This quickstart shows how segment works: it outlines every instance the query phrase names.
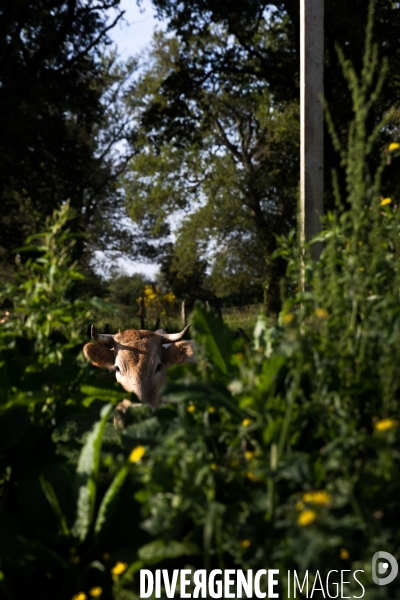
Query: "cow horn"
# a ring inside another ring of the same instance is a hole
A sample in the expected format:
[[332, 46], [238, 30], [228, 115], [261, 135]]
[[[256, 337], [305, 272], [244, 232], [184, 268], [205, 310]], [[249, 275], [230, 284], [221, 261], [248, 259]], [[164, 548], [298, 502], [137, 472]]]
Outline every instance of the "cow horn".
[[156, 334], [161, 336], [166, 343], [171, 342], [176, 342], [181, 340], [190, 327], [189, 323], [180, 333], [170, 334], [167, 333], [163, 330], [159, 330], [155, 331]]
[[91, 324], [91, 338], [95, 341], [101, 344], [110, 345], [114, 344], [114, 336], [110, 334], [99, 334], [95, 326]]

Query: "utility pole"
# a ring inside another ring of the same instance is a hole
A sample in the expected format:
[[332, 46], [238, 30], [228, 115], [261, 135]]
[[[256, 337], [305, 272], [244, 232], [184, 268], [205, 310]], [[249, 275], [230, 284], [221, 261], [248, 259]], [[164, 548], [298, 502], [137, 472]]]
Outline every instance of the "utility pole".
[[[322, 100], [323, 94], [324, 38], [324, 0], [300, 0], [300, 65], [301, 75], [300, 79], [301, 129], [301, 165], [300, 188], [300, 218], [301, 246], [321, 231], [320, 218], [323, 214], [323, 109]], [[312, 254], [314, 261], [319, 258], [323, 245], [319, 243], [312, 246]]]

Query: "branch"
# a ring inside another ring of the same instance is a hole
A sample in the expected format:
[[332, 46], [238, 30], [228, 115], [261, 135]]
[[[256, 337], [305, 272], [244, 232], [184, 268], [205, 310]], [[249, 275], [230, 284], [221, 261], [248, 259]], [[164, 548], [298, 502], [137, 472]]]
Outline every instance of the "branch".
[[123, 10], [114, 20], [110, 25], [102, 29], [98, 36], [84, 49], [76, 55], [64, 63], [68, 65], [72, 64], [80, 59], [90, 52], [90, 50], [96, 46], [108, 31], [112, 29], [116, 24], [123, 16], [126, 13]]
[[218, 119], [219, 118], [215, 118], [215, 122], [219, 130], [222, 137], [225, 147], [227, 147], [235, 157], [238, 161], [242, 162], [242, 158], [240, 153], [235, 145], [230, 142], [222, 125]]

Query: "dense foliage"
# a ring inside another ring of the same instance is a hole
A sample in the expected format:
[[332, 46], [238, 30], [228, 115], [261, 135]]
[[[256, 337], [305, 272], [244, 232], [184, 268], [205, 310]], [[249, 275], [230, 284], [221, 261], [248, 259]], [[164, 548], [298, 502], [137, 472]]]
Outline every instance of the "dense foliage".
[[[270, 312], [280, 309], [280, 280], [285, 270], [285, 263], [276, 252], [276, 235], [286, 235], [296, 222], [298, 167], [299, 3], [292, 0], [237, 2], [154, 0], [159, 17], [166, 19], [167, 32], [156, 34], [151, 49], [142, 57], [120, 64], [110, 45], [109, 33], [123, 15], [119, 0], [41, 0], [37, 2], [6, 0], [0, 12], [0, 195], [0, 282], [11, 279], [15, 270], [14, 253], [27, 236], [39, 231], [47, 215], [68, 198], [75, 209], [71, 230], [92, 234], [75, 243], [74, 254], [86, 275], [85, 284], [75, 288], [76, 294], [106, 295], [104, 283], [92, 274], [95, 259], [104, 272], [104, 252], [114, 259], [117, 253], [160, 263], [164, 287], [191, 305], [197, 299], [229, 298], [230, 303], [264, 302]], [[346, 139], [351, 119], [351, 99], [336, 50], [338, 44], [357, 67], [361, 65], [367, 4], [359, 0], [325, 0], [325, 93], [342, 143]], [[398, 72], [398, 46], [399, 8], [397, 2], [375, 1], [375, 35], [388, 60], [390, 73]], [[390, 114], [390, 120], [376, 143], [381, 146], [396, 138], [398, 127], [398, 77], [387, 77], [368, 117], [369, 131], [382, 116]], [[326, 176], [325, 207], [334, 208], [330, 174], [333, 166], [338, 171], [337, 184], [344, 193], [346, 176], [329, 135], [325, 137]], [[383, 195], [396, 194], [400, 169], [387, 170], [382, 182]], [[371, 166], [376, 167], [379, 148], [370, 155]], [[119, 176], [123, 175], [125, 192], [121, 191]]]
[[[135, 151], [125, 181], [129, 213], [148, 239], [157, 240], [159, 256], [163, 259], [163, 270], [175, 293], [195, 278], [202, 289], [224, 298], [234, 293], [247, 296], [247, 302], [257, 301], [264, 295], [267, 312], [276, 311], [280, 308], [279, 282], [285, 271], [285, 264], [276, 253], [276, 235], [286, 235], [296, 220], [299, 172], [299, 2], [291, 0], [280, 2], [261, 0], [237, 2], [154, 0], [159, 16], [168, 19], [168, 31], [155, 36], [152, 47], [143, 61], [141, 75], [132, 87], [128, 105], [138, 120], [132, 142]], [[347, 57], [360, 70], [369, 3], [357, 0], [345, 1], [325, 0], [325, 99], [334, 110], [334, 119], [341, 142], [346, 142], [352, 116], [351, 96], [338, 59], [337, 47], [345, 48]], [[398, 125], [398, 78], [388, 76], [369, 114], [367, 126], [370, 131], [383, 116], [390, 113], [390, 125], [381, 133], [375, 153], [370, 155], [371, 166], [376, 167], [382, 145], [397, 137]], [[398, 3], [377, 0], [375, 4], [375, 35], [388, 60], [390, 74], [398, 71], [397, 34], [400, 16]], [[324, 203], [327, 210], [335, 207], [331, 171], [336, 169], [338, 185], [344, 198], [346, 186], [345, 172], [330, 136], [326, 135], [324, 148], [326, 183]], [[386, 171], [382, 185], [385, 195], [396, 193], [400, 169]], [[171, 231], [175, 234], [174, 245], [166, 245]], [[204, 295], [199, 288], [197, 297]]]
[[118, 0], [93, 1], [59, 0], [4, 0], [0, 12], [0, 280], [4, 282], [13, 275], [15, 250], [23, 244], [27, 236], [38, 232], [53, 210], [68, 199], [76, 212], [70, 227], [76, 232], [92, 232], [92, 238], [81, 238], [74, 248], [75, 256], [81, 258], [87, 273], [94, 250], [103, 249], [135, 253], [135, 238], [121, 227], [121, 219], [125, 212], [116, 180], [129, 157], [120, 144], [116, 153], [116, 144], [126, 138], [129, 128], [126, 107], [121, 105], [122, 91], [127, 79], [135, 68], [134, 62], [124, 65], [119, 64], [108, 33], [123, 16]]
[[[233, 343], [231, 333], [213, 313], [199, 308], [192, 319], [198, 346], [198, 364], [184, 370], [177, 367], [164, 394], [166, 405], [154, 414], [146, 407], [134, 409], [133, 423], [120, 433], [108, 422], [111, 406], [107, 404], [90, 434], [86, 433], [99, 411], [99, 400], [116, 402], [124, 397], [111, 378], [85, 368], [76, 353], [81, 319], [90, 319], [97, 302], [66, 304], [61, 294], [66, 284], [62, 228], [55, 224], [42, 240], [42, 259], [32, 264], [31, 278], [21, 284], [25, 302], [16, 294], [16, 305], [5, 318], [0, 331], [2, 367], [1, 442], [1, 585], [4, 598], [80, 598], [101, 592], [101, 598], [138, 598], [138, 572], [140, 568], [279, 568], [283, 575], [290, 569], [325, 576], [329, 569], [361, 569], [359, 576], [369, 598], [398, 597], [395, 583], [382, 590], [371, 584], [371, 556], [382, 548], [398, 557], [397, 513], [399, 450], [398, 392], [399, 309], [396, 300], [399, 288], [399, 213], [373, 196], [362, 225], [374, 236], [376, 259], [369, 268], [354, 266], [366, 250], [348, 229], [350, 246], [328, 243], [323, 259], [326, 269], [315, 269], [310, 293], [288, 302], [277, 326], [270, 330], [260, 316], [253, 344], [240, 340]], [[326, 231], [326, 238], [342, 238], [344, 230], [335, 226]], [[341, 271], [342, 280], [332, 277], [330, 265]]]
[[[400, 598], [398, 580], [381, 587], [371, 582], [371, 557], [383, 548], [399, 559], [398, 513], [400, 450], [399, 392], [400, 326], [400, 209], [391, 197], [380, 196], [380, 181], [386, 156], [397, 157], [400, 144], [392, 142], [376, 171], [371, 170], [369, 156], [383, 126], [378, 124], [371, 137], [365, 125], [371, 103], [381, 86], [384, 70], [377, 62], [377, 48], [367, 42], [362, 79], [342, 56], [343, 69], [351, 87], [355, 117], [347, 144], [340, 148], [347, 172], [347, 208], [336, 187], [341, 211], [328, 214], [323, 234], [324, 250], [319, 263], [303, 262], [308, 287], [287, 297], [276, 325], [271, 328], [261, 314], [252, 340], [236, 339], [214, 313], [198, 306], [192, 320], [197, 349], [197, 365], [174, 366], [164, 393], [165, 405], [153, 414], [147, 406], [133, 408], [131, 424], [119, 431], [109, 422], [112, 406], [127, 395], [115, 386], [112, 375], [84, 366], [80, 352], [84, 323], [94, 316], [106, 318], [112, 308], [94, 298], [89, 302], [67, 300], [69, 283], [80, 275], [70, 259], [67, 204], [62, 207], [40, 236], [30, 240], [28, 251], [35, 247], [36, 256], [21, 268], [21, 282], [2, 290], [10, 305], [0, 325], [1, 378], [0, 435], [1, 494], [0, 499], [0, 585], [4, 598], [79, 600], [94, 597], [134, 600], [139, 597], [139, 569], [144, 568], [269, 569], [280, 569], [280, 593], [285, 595], [287, 571], [296, 569], [302, 580], [307, 569], [311, 586], [318, 571], [323, 582], [329, 570], [356, 570], [367, 599]], [[281, 241], [280, 253], [289, 259], [294, 288], [298, 278], [298, 253], [291, 243], [293, 236]], [[343, 595], [360, 597], [361, 589], [350, 576]], [[372, 87], [376, 70], [383, 74]]]
[[[206, 76], [202, 88], [191, 96], [189, 107], [175, 115], [183, 130], [169, 139], [168, 122], [158, 120], [160, 113], [169, 110], [170, 103], [163, 92], [163, 84], [166, 72], [176, 77], [180, 72], [180, 48], [178, 40], [157, 34], [144, 72], [133, 87], [128, 104], [138, 120], [149, 119], [149, 128], [143, 127], [135, 132], [135, 153], [125, 177], [125, 187], [129, 214], [142, 228], [146, 235], [164, 240], [172, 228], [177, 237], [173, 246], [159, 246], [166, 255], [162, 263], [162, 271], [172, 286], [176, 285], [173, 275], [187, 288], [189, 278], [199, 274], [208, 264], [211, 272], [201, 284], [219, 297], [237, 293], [257, 296], [266, 281], [273, 282], [269, 294], [269, 309], [276, 311], [279, 303], [279, 279], [284, 273], [284, 263], [279, 259], [271, 259], [276, 247], [275, 235], [288, 233], [295, 223], [298, 179], [298, 105], [294, 102], [280, 103], [254, 75], [210, 74]], [[221, 28], [215, 28], [207, 35], [192, 39], [186, 60], [196, 60], [205, 54], [220, 54], [229, 42], [228, 32]], [[185, 119], [192, 119], [193, 123], [187, 134]]]

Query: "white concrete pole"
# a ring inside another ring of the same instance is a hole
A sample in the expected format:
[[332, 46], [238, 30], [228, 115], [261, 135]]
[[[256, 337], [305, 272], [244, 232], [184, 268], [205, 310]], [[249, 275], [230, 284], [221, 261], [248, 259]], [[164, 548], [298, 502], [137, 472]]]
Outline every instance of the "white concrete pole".
[[[302, 247], [306, 241], [321, 231], [320, 217], [323, 213], [323, 106], [320, 99], [323, 95], [324, 33], [324, 0], [300, 0], [300, 23], [301, 67], [300, 89], [301, 117], [301, 165], [300, 188], [300, 208], [301, 242]], [[312, 250], [313, 258], [318, 259], [322, 248], [322, 244], [314, 244]]]

